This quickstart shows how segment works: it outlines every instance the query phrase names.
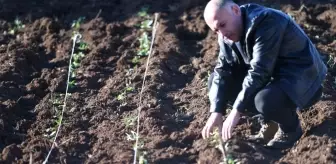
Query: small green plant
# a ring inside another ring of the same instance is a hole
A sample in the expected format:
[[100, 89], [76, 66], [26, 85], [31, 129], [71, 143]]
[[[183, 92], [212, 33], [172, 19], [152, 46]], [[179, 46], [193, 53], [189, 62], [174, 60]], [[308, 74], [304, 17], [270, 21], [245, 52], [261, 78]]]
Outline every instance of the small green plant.
[[124, 89], [123, 90], [117, 97], [117, 100], [121, 101], [125, 99], [128, 92], [129, 93], [134, 91], [134, 88], [132, 87], [127, 87]]
[[88, 50], [88, 48], [89, 48], [87, 43], [83, 42], [80, 42], [78, 48], [79, 50], [84, 51]]
[[123, 123], [124, 123], [126, 128], [130, 128], [136, 125], [137, 116], [133, 115], [128, 115], [130, 116], [125, 116], [123, 119]]
[[139, 39], [140, 44], [137, 55], [142, 56], [148, 56], [148, 54], [150, 47], [150, 42], [147, 32], [144, 32], [140, 38]]
[[24, 28], [25, 26], [22, 22], [22, 21], [17, 18], [14, 20], [13, 26], [8, 30], [8, 32], [9, 34], [14, 35], [15, 35], [17, 31]]
[[144, 20], [146, 21], [142, 21], [140, 25], [140, 28], [144, 30], [149, 30], [153, 27], [151, 27], [153, 23], [153, 20]]
[[147, 6], [145, 6], [141, 8], [137, 15], [140, 17], [148, 17], [148, 11], [149, 7]]
[[80, 65], [80, 61], [84, 56], [85, 58], [85, 54], [82, 52], [77, 52], [79, 53], [74, 53], [73, 56], [72, 68], [78, 68]]
[[[70, 88], [74, 88], [76, 85], [76, 81], [75, 80], [71, 80], [70, 82], [69, 80], [69, 86]], [[74, 74], [74, 76], [75, 76], [75, 75]]]
[[148, 7], [146, 6], [144, 7], [142, 7], [140, 11], [139, 11], [137, 15], [140, 17], [144, 18], [144, 19], [141, 23], [137, 25], [143, 32], [138, 40], [139, 42], [139, 47], [137, 51], [137, 56], [136, 56], [132, 59], [132, 63], [134, 64], [138, 64], [140, 62], [140, 58], [144, 56], [148, 56], [148, 55], [150, 48], [150, 37], [149, 37], [147, 32], [150, 32], [152, 27], [153, 21], [152, 19], [149, 19], [148, 11]]
[[208, 140], [208, 141], [210, 144], [212, 146], [219, 149], [221, 152], [223, 156], [223, 163], [226, 164], [235, 164], [236, 160], [235, 161], [233, 157], [232, 156], [232, 155], [227, 153], [224, 147], [224, 144], [221, 138], [218, 128], [216, 128], [212, 134], [210, 136]]
[[61, 97], [65, 95], [63, 94], [53, 94], [50, 100], [51, 103], [53, 107], [55, 114], [52, 118], [53, 121], [52, 126], [52, 127], [46, 129], [46, 133], [44, 136], [50, 139], [55, 136], [58, 127], [61, 123], [61, 110], [63, 106], [63, 102]]
[[70, 76], [71, 78], [69, 82], [69, 86], [70, 88], [74, 88], [76, 86], [76, 82], [74, 78], [76, 78], [77, 72], [76, 74], [76, 69], [80, 67], [80, 63], [81, 59], [86, 55], [82, 52], [77, 52], [79, 53], [74, 53], [73, 55], [73, 59], [71, 65], [71, 76]]
[[80, 26], [83, 22], [85, 19], [85, 17], [79, 17], [78, 19], [73, 21], [71, 25], [71, 26], [75, 31], [79, 31], [80, 27]]
[[133, 65], [134, 64], [138, 64], [140, 61], [140, 56], [134, 56], [132, 60]]
[[80, 63], [82, 59], [83, 58], [84, 58], [86, 54], [85, 53], [89, 48], [88, 44], [86, 42], [82, 41], [81, 40], [81, 35], [79, 32], [80, 25], [82, 24], [85, 18], [86, 17], [81, 17], [71, 23], [73, 24], [71, 26], [73, 29], [73, 34], [71, 39], [73, 40], [76, 39], [76, 44], [74, 45], [78, 45], [75, 53], [73, 53], [72, 58], [70, 73], [71, 72], [70, 78], [69, 85], [70, 88], [74, 88], [76, 86], [76, 82], [75, 80], [77, 73], [76, 74], [76, 69], [80, 67]]
[[[139, 164], [147, 164], [148, 162], [145, 157], [147, 154], [147, 153], [144, 149], [144, 141], [140, 138], [138, 138], [138, 147], [136, 146], [136, 142], [133, 146], [133, 148], [136, 152], [137, 150], [138, 155], [138, 159], [137, 159]], [[131, 131], [131, 133], [126, 133], [127, 139], [129, 141], [136, 141], [137, 137], [137, 133], [135, 131]]]

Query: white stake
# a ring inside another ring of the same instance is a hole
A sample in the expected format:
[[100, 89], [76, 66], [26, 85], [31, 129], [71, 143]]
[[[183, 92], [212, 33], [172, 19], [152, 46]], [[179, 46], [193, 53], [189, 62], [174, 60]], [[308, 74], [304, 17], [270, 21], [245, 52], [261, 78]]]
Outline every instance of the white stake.
[[147, 61], [145, 72], [144, 74], [142, 86], [140, 94], [140, 98], [138, 106], [138, 110], [137, 125], [136, 142], [134, 150], [135, 152], [134, 158], [134, 162], [132, 163], [136, 164], [138, 152], [138, 145], [139, 135], [140, 117], [141, 109], [142, 95], [145, 83], [145, 79], [146, 77], [149, 64], [149, 60], [152, 53], [153, 43], [154, 45], [156, 31], [159, 24], [157, 24], [158, 15], [156, 12], [155, 16], [155, 20], [153, 26], [152, 37], [151, 44]]
[[83, 36], [80, 35], [82, 34], [76, 33], [73, 38], [73, 45], [71, 54], [69, 64], [68, 75], [67, 80], [66, 91], [64, 99], [64, 102], [61, 114], [59, 126], [58, 127], [54, 138], [52, 146], [46, 158], [43, 163], [44, 164], [46, 164], [48, 161], [48, 159], [54, 147], [55, 147], [56, 141], [57, 138], [62, 124], [63, 116], [66, 106], [66, 100], [67, 100], [69, 84], [71, 72], [71, 65], [74, 52], [74, 50], [77, 39], [79, 39]]

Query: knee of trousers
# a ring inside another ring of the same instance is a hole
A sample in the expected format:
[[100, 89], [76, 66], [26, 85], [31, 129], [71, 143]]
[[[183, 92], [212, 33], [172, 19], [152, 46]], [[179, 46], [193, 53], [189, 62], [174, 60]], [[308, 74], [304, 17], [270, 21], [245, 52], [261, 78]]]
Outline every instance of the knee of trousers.
[[271, 105], [274, 103], [271, 103], [275, 100], [271, 100], [270, 96], [266, 94], [265, 95], [262, 91], [258, 93], [257, 93], [254, 99], [255, 106], [257, 110], [259, 113], [267, 115], [268, 114], [272, 112], [271, 109], [275, 107]]

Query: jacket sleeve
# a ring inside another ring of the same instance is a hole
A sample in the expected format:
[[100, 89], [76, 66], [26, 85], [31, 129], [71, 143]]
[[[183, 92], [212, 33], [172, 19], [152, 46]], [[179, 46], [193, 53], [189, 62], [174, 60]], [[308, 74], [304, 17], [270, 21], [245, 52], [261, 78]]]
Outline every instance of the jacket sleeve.
[[242, 89], [238, 95], [233, 105], [233, 108], [241, 112], [247, 108], [246, 103], [254, 100], [254, 95], [264, 87], [268, 83], [271, 78], [279, 52], [284, 32], [287, 24], [283, 22], [281, 23], [274, 18], [267, 16], [269, 17], [264, 19], [256, 25], [254, 35], [254, 44], [252, 54], [252, 59], [250, 62], [250, 67], [246, 76], [244, 79]]
[[223, 40], [219, 37], [218, 41], [219, 43], [220, 50], [217, 61], [217, 64], [214, 69], [213, 81], [212, 82], [209, 93], [210, 105], [210, 112], [214, 112], [223, 113], [225, 112], [224, 108], [225, 108], [227, 97], [226, 91], [227, 91], [230, 84], [230, 81], [232, 81], [232, 68], [225, 58], [227, 52], [229, 48], [228, 46], [224, 44]]

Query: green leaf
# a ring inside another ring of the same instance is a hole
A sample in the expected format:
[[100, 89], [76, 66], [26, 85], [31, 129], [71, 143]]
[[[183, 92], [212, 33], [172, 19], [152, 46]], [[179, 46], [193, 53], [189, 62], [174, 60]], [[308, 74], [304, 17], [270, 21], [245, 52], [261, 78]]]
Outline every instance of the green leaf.
[[122, 93], [117, 96], [117, 100], [119, 100], [120, 101], [125, 99], [125, 93]]
[[76, 76], [76, 72], [71, 72], [71, 78], [75, 78]]
[[88, 44], [84, 42], [80, 42], [78, 49], [84, 51], [88, 49]]
[[144, 32], [141, 37], [141, 38], [138, 39], [140, 43], [139, 49], [138, 51], [138, 55], [141, 56], [147, 56], [148, 54], [148, 52], [150, 48], [150, 44], [149, 39], [147, 33], [148, 32]]
[[127, 87], [126, 90], [127, 92], [131, 92], [135, 90], [134, 89], [133, 87]]
[[74, 55], [73, 58], [74, 63], [75, 62], [79, 62], [79, 55], [77, 54], [72, 54]]
[[143, 6], [145, 7], [142, 7], [140, 11], [139, 11], [137, 15], [141, 17], [144, 17], [148, 15], [148, 12], [147, 14], [149, 7], [147, 6]]
[[75, 30], [79, 30], [80, 26], [83, 22], [85, 18], [86, 17], [82, 17], [78, 18], [78, 19], [73, 21], [71, 25], [71, 27], [75, 29]]
[[8, 33], [12, 35], [16, 34], [15, 33], [15, 30], [14, 29], [10, 29]]
[[134, 64], [138, 64], [140, 61], [140, 57], [138, 56], [134, 56], [132, 60], [133, 65]]
[[138, 53], [139, 56], [147, 56], [147, 51], [145, 50], [140, 50]]
[[86, 55], [82, 52], [79, 52], [78, 55], [78, 56], [82, 58]]
[[143, 157], [145, 156], [140, 156], [139, 159], [139, 164], [148, 164], [148, 161]]
[[69, 82], [69, 86], [72, 87], [74, 87], [76, 84], [75, 80], [73, 80]]
[[72, 63], [74, 68], [78, 68], [80, 65], [80, 63], [74, 61], [73, 63]]
[[150, 29], [153, 22], [153, 20], [146, 20], [142, 22], [141, 23], [140, 28], [143, 29]]

